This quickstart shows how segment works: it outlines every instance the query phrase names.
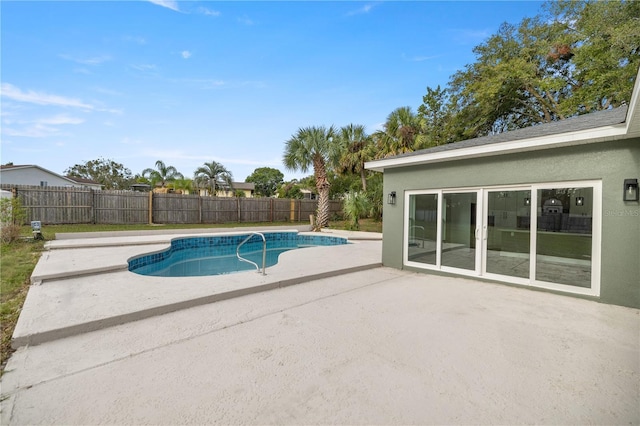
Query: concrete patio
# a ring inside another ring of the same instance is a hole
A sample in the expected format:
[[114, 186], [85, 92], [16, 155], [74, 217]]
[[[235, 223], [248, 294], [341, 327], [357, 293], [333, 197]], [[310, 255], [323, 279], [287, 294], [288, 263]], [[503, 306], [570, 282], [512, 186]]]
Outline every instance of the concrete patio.
[[[413, 273], [371, 265], [360, 270], [327, 277], [315, 276], [289, 286], [196, 305], [90, 330], [77, 330], [66, 337], [51, 334], [40, 344], [20, 347], [11, 358], [2, 380], [1, 423], [8, 424], [533, 424], [640, 424], [640, 311], [542, 292], [467, 279]], [[119, 292], [126, 291], [125, 270], [41, 283], [30, 290], [59, 286], [50, 303], [58, 309], [42, 312], [32, 326], [42, 331], [61, 328], [66, 316], [78, 315], [74, 307], [93, 298], [100, 301], [85, 305], [89, 318], [104, 316], [110, 306], [116, 316], [126, 313], [100, 289], [115, 285]], [[339, 258], [363, 256], [359, 263], [368, 264], [368, 256], [380, 248], [379, 240], [349, 245], [351, 253], [326, 252]], [[158, 304], [157, 297], [176, 297], [162, 286], [159, 292], [138, 281], [147, 296], [136, 303]], [[215, 288], [203, 281], [191, 286], [178, 286], [191, 297]], [[302, 258], [284, 259], [278, 266], [298, 264]], [[310, 253], [305, 249], [284, 254]]]

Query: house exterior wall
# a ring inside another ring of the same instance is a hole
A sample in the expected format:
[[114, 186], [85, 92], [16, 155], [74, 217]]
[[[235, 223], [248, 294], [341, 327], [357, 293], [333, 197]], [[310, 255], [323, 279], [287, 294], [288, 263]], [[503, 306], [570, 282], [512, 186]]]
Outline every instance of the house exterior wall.
[[239, 189], [237, 190], [232, 190], [228, 191], [218, 190], [216, 192], [216, 196], [219, 197], [227, 197], [227, 198], [236, 196], [236, 191], [240, 190], [244, 192], [244, 197], [248, 198], [252, 198], [253, 196], [253, 190]]
[[59, 186], [63, 187], [68, 186], [83, 186], [81, 185], [75, 185], [71, 182], [58, 176], [34, 167], [30, 168], [21, 168], [4, 170], [0, 171], [0, 182], [3, 184], [28, 185], [41, 186], [41, 182], [47, 182], [47, 186]]
[[601, 292], [598, 300], [608, 303], [640, 308], [640, 207], [638, 202], [624, 202], [622, 198], [624, 178], [640, 178], [640, 138], [594, 144], [445, 162], [419, 166], [409, 166], [385, 169], [384, 175], [384, 195], [396, 190], [396, 205], [384, 204], [383, 239], [383, 262], [385, 266], [423, 271], [419, 269], [403, 266], [403, 249], [404, 191], [411, 190], [489, 186], [585, 180], [602, 180]]

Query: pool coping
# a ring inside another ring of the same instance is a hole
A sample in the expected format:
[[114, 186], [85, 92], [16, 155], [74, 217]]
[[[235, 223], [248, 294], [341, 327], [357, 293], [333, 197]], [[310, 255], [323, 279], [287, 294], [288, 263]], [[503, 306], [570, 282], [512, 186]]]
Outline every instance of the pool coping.
[[[353, 244], [308, 248], [282, 253], [279, 263], [267, 269], [267, 276], [252, 271], [217, 276], [169, 278], [144, 276], [128, 271], [128, 259], [137, 255], [168, 248], [171, 240], [195, 234], [174, 234], [122, 236], [85, 239], [50, 241], [34, 270], [31, 286], [13, 335], [12, 346], [16, 348], [26, 345], [33, 345], [210, 303], [250, 294], [369, 269], [381, 266], [381, 235], [373, 233], [360, 235], [328, 229], [329, 234], [346, 237]], [[208, 231], [212, 235], [247, 233], [247, 229]], [[266, 227], [262, 231], [277, 232], [283, 230]], [[209, 234], [195, 233], [200, 236]]]

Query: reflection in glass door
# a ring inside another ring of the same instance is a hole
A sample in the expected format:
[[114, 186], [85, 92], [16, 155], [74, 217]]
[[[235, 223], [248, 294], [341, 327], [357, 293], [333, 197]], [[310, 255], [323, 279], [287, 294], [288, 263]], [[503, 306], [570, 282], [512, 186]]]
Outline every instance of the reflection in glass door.
[[441, 265], [468, 270], [476, 270], [476, 218], [477, 192], [466, 192], [462, 193], [443, 193], [442, 215], [441, 256]]
[[592, 234], [594, 197], [592, 187], [568, 188], [537, 189], [536, 263], [535, 270], [535, 280], [556, 283], [588, 288], [592, 286], [591, 280], [592, 264]]
[[487, 273], [523, 278], [529, 278], [530, 264], [530, 232], [531, 190], [498, 190], [486, 192], [487, 207], [484, 228], [486, 242], [485, 257], [485, 268]]
[[484, 276], [511, 283], [595, 296], [600, 295], [600, 257], [602, 185], [600, 181], [578, 181], [559, 184], [545, 183], [502, 187], [406, 191], [405, 229], [403, 259], [408, 266], [474, 276]]
[[407, 244], [408, 260], [431, 265], [436, 265], [437, 261], [437, 230], [438, 221], [437, 217], [438, 211], [438, 194], [422, 194], [410, 196], [409, 207], [409, 224]]

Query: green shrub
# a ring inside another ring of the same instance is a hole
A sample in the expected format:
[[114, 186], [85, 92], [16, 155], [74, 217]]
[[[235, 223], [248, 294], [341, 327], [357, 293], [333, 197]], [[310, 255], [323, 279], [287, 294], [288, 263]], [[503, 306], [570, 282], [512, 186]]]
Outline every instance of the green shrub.
[[1, 237], [2, 243], [10, 243], [20, 238], [21, 226], [24, 222], [26, 218], [26, 212], [18, 198], [2, 198], [0, 201], [0, 219]]
[[350, 222], [349, 227], [352, 230], [359, 230], [359, 219], [367, 217], [371, 209], [369, 200], [365, 194], [360, 192], [351, 192], [345, 195], [343, 205], [343, 209], [346, 219]]

